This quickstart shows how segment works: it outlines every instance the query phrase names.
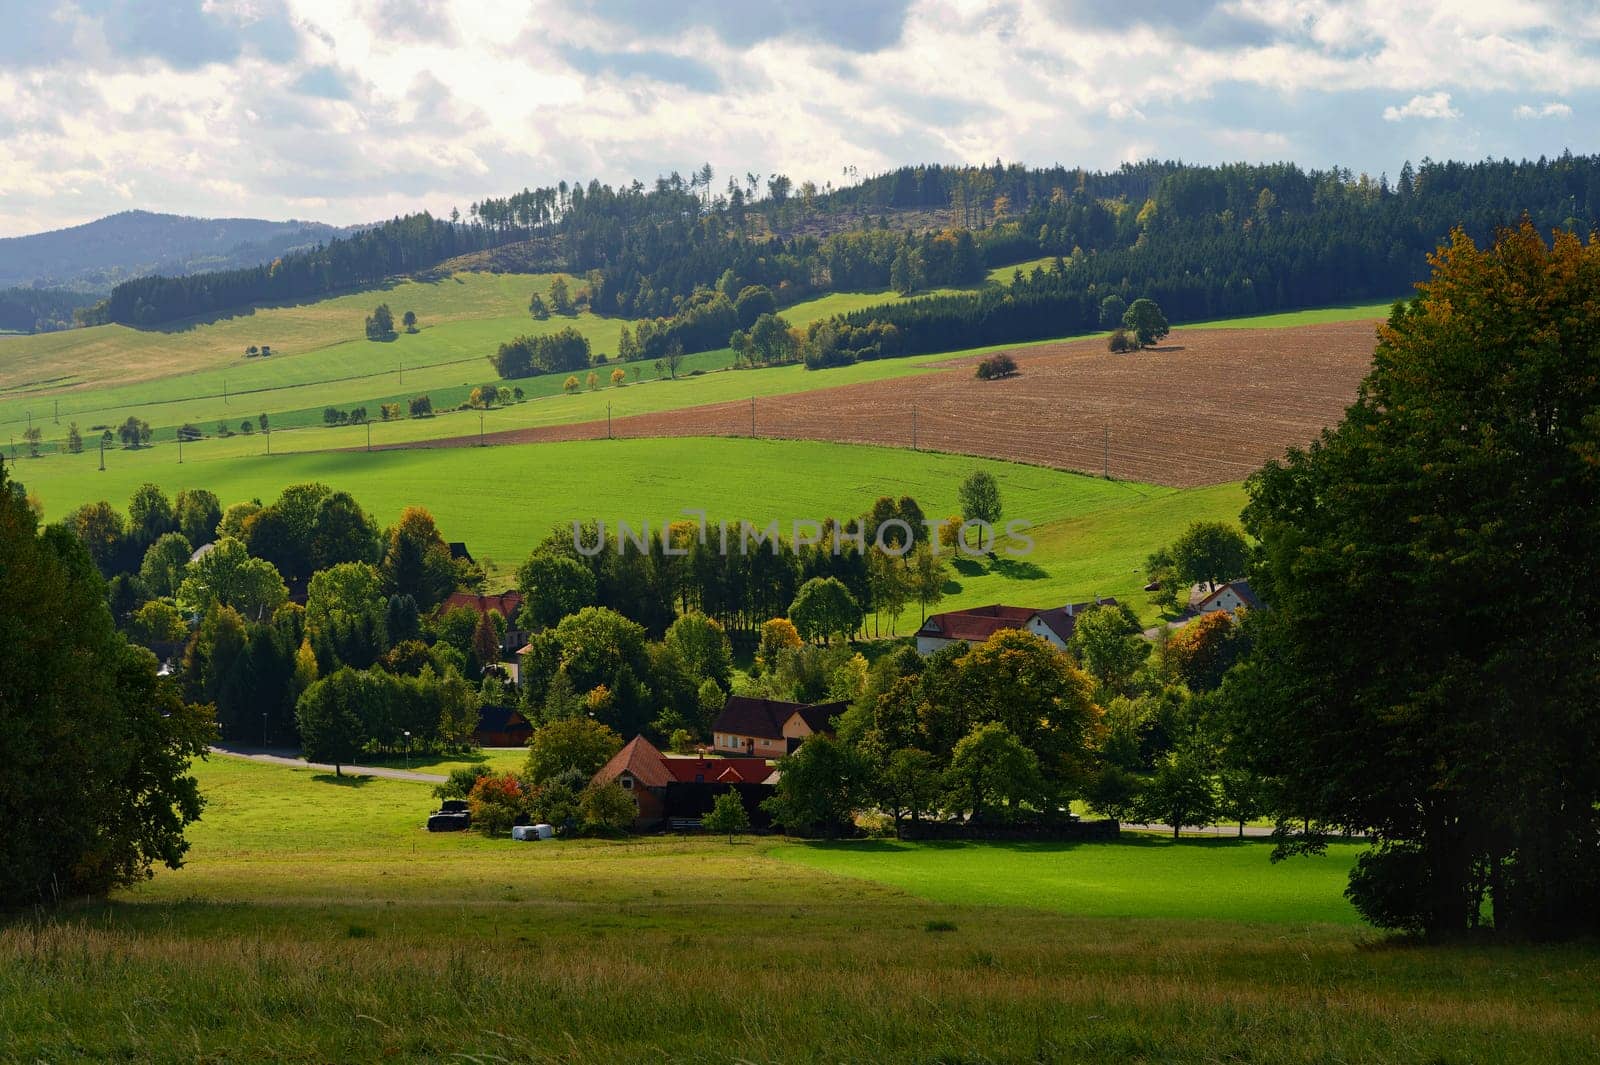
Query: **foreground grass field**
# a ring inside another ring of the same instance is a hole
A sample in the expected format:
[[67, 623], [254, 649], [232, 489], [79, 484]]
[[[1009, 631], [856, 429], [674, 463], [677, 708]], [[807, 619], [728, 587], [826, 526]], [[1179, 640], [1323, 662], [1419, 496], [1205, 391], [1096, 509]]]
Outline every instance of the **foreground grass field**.
[[[554, 524], [582, 520], [658, 524], [699, 508], [712, 517], [766, 524], [862, 513], [879, 495], [912, 495], [930, 516], [956, 513], [958, 484], [975, 467], [995, 473], [1007, 517], [1034, 523], [1035, 551], [1025, 558], [956, 559], [947, 590], [950, 606], [1002, 600], [1049, 605], [1099, 594], [1139, 597], [1144, 556], [1196, 519], [1236, 519], [1244, 498], [1238, 485], [1189, 490], [1116, 482], [1036, 467], [929, 453], [799, 441], [676, 438], [659, 440], [586, 441], [501, 447], [279, 455], [213, 459], [187, 448], [186, 462], [154, 461], [155, 450], [111, 454], [106, 472], [98, 471], [91, 456], [71, 456], [70, 476], [43, 478], [36, 473], [59, 459], [20, 462], [17, 475], [54, 521], [82, 502], [104, 498], [123, 509], [136, 486], [150, 480], [172, 493], [186, 487], [209, 487], [226, 504], [255, 497], [269, 502], [286, 485], [315, 479], [350, 492], [383, 523], [394, 522], [405, 505], [420, 503], [432, 510], [448, 538], [465, 540], [476, 557], [504, 574], [513, 569]], [[909, 632], [917, 617], [914, 604], [900, 629]]]
[[[215, 758], [197, 769], [212, 805], [195, 828], [190, 865], [106, 902], [0, 925], [0, 1060], [745, 1062], [1278, 1061], [1582, 1062], [1600, 1055], [1594, 1020], [1600, 956], [1592, 949], [1391, 946], [1347, 923], [1334, 896], [1321, 919], [1232, 920], [1223, 915], [1161, 917], [1160, 892], [1147, 892], [1146, 916], [1102, 918], [1056, 896], [1066, 867], [1112, 895], [1143, 879], [1216, 904], [1275, 879], [1320, 883], [1304, 862], [1272, 868], [1259, 850], [1139, 844], [1039, 855], [1012, 848], [823, 847], [771, 840], [657, 839], [529, 844], [420, 832], [428, 786], [381, 780], [339, 782], [316, 773]], [[887, 885], [905, 861], [954, 853], [978, 876], [959, 900], [940, 900], [937, 879], [911, 893]], [[811, 866], [848, 852], [856, 870], [840, 877]], [[987, 897], [1002, 878], [1033, 894], [1029, 900]]]

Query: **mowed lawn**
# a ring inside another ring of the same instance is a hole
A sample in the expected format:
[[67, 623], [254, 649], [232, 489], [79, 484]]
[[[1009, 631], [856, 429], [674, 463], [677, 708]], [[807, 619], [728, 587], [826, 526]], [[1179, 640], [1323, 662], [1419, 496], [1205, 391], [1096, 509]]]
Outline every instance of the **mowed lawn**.
[[1193, 918], [1296, 923], [1359, 924], [1357, 912], [1341, 895], [1360, 846], [1335, 843], [1324, 857], [1270, 863], [1270, 841], [1191, 837], [1175, 841], [1163, 834], [1125, 833], [1118, 843], [905, 843], [890, 841], [856, 841], [777, 848], [772, 856], [826, 872], [883, 883], [935, 901], [964, 905], [1002, 905], [1042, 908], [1080, 916]]
[[[626, 521], [634, 528], [682, 519], [686, 510], [704, 510], [713, 520], [750, 521], [762, 528], [775, 519], [787, 536], [795, 521], [862, 514], [878, 496], [913, 496], [930, 516], [955, 514], [960, 483], [974, 468], [992, 471], [1001, 489], [1004, 518], [1033, 523], [1031, 555], [953, 559], [945, 606], [1001, 601], [1047, 606], [1103, 594], [1129, 598], [1141, 606], [1144, 557], [1196, 519], [1236, 520], [1244, 497], [1238, 485], [1189, 490], [1110, 481], [1051, 469], [932, 453], [801, 441], [675, 438], [585, 441], [476, 448], [240, 456], [215, 460], [201, 447], [185, 447], [186, 461], [178, 465], [173, 447], [107, 454], [108, 470], [99, 472], [94, 454], [21, 461], [15, 476], [42, 502], [47, 520], [56, 520], [83, 503], [104, 498], [123, 510], [136, 487], [149, 480], [172, 494], [183, 488], [209, 488], [227, 504], [255, 497], [269, 503], [288, 484], [317, 480], [351, 493], [384, 524], [393, 522], [407, 504], [427, 506], [449, 539], [464, 540], [477, 558], [508, 574], [553, 526], [579, 520]], [[918, 617], [914, 603], [898, 631], [914, 630]], [[60, 472], [53, 478], [39, 475], [49, 467]]]
[[[884, 883], [883, 868], [923, 849], [860, 850], [872, 877], [831, 875], [803, 863], [830, 848], [773, 839], [665, 838], [525, 844], [420, 830], [431, 801], [427, 785], [332, 776], [214, 757], [196, 768], [211, 805], [194, 828], [189, 865], [108, 900], [0, 923], [0, 1056], [8, 1060], [268, 1061], [869, 1062], [1583, 1062], [1600, 1054], [1594, 1021], [1600, 958], [1592, 947], [1397, 946], [1339, 919], [1241, 921], [1221, 912], [1182, 918], [1077, 916], [1057, 900], [1061, 863], [1070, 859], [1105, 894], [1164, 881], [1170, 894], [1221, 898], [1205, 878], [1239, 879], [1235, 852], [1111, 844], [1062, 856], [998, 847], [962, 848], [972, 876], [961, 901], [940, 901]], [[1032, 885], [1032, 903], [1006, 898], [1004, 880]]]

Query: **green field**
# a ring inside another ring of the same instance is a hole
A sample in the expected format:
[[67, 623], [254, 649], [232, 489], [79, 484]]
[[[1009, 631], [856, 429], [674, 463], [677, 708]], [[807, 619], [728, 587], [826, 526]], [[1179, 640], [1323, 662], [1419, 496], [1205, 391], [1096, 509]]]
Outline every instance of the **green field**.
[[[226, 504], [252, 498], [270, 501], [284, 485], [316, 479], [350, 492], [383, 523], [393, 522], [406, 504], [426, 504], [450, 539], [465, 539], [475, 556], [503, 574], [513, 568], [554, 524], [580, 520], [628, 521], [632, 526], [678, 519], [685, 509], [703, 509], [714, 519], [789, 522], [862, 513], [879, 495], [912, 495], [930, 516], [956, 512], [958, 483], [975, 467], [990, 469], [999, 483], [1006, 517], [1034, 523], [1035, 551], [1025, 558], [955, 559], [948, 605], [1003, 601], [1049, 605], [1099, 594], [1129, 597], [1141, 605], [1144, 555], [1197, 519], [1236, 519], [1244, 497], [1238, 485], [1186, 490], [1105, 480], [1044, 468], [931, 453], [813, 442], [707, 438], [671, 438], [655, 440], [609, 440], [489, 447], [210, 458], [203, 448], [186, 446], [186, 462], [178, 465], [174, 446], [108, 454], [108, 470], [99, 472], [93, 454], [21, 461], [17, 475], [53, 521], [83, 502], [104, 498], [123, 508], [136, 486], [150, 480], [172, 493], [186, 487], [209, 487]], [[52, 466], [60, 471], [54, 479], [36, 474]]]
[[[138, 329], [115, 325], [0, 340], [0, 432], [18, 433], [32, 423], [44, 428], [48, 442], [58, 444], [73, 420], [86, 432], [94, 425], [117, 425], [131, 415], [150, 422], [157, 439], [170, 439], [178, 426], [190, 422], [210, 434], [221, 419], [235, 428], [240, 420], [266, 411], [278, 426], [320, 425], [323, 408], [365, 405], [374, 416], [379, 404], [428, 393], [439, 407], [461, 403], [472, 386], [496, 380], [487, 358], [500, 343], [520, 334], [541, 335], [571, 326], [586, 335], [596, 353], [615, 355], [624, 320], [584, 314], [535, 321], [525, 311], [530, 293], [548, 290], [554, 276], [468, 273], [436, 281], [410, 281], [313, 303], [247, 310], [217, 319], [163, 329]], [[783, 313], [796, 325], [901, 298], [886, 292], [832, 294], [791, 306]], [[406, 308], [418, 311], [422, 329], [382, 343], [365, 339], [363, 319], [379, 301], [388, 302], [398, 318]], [[724, 349], [688, 356], [679, 375], [731, 366], [733, 352]], [[560, 393], [565, 374], [514, 382], [534, 397]], [[245, 347], [264, 343], [273, 347], [272, 357], [245, 358]], [[656, 376], [650, 360], [638, 365], [644, 377]], [[597, 370], [608, 381], [610, 366]]]
[[1125, 834], [1119, 843], [925, 843], [861, 841], [774, 850], [773, 856], [831, 873], [875, 881], [939, 902], [961, 905], [999, 905], [1042, 908], [1079, 916], [1208, 919], [1269, 922], [1359, 924], [1359, 916], [1341, 895], [1359, 845], [1332, 845], [1325, 857], [1273, 864], [1267, 859], [1273, 844], [1263, 839], [1189, 838], [1174, 842], [1169, 836]]
[[[283, 436], [274, 441], [275, 451], [318, 450], [365, 444], [366, 429], [322, 426], [323, 409], [364, 406], [374, 418], [380, 404], [427, 393], [438, 411], [463, 404], [472, 387], [494, 380], [486, 355], [519, 333], [545, 333], [572, 325], [589, 338], [596, 352], [614, 353], [624, 321], [585, 314], [534, 321], [525, 313], [529, 292], [548, 289], [553, 275], [462, 274], [431, 282], [409, 281], [309, 304], [258, 309], [161, 331], [108, 326], [0, 340], [0, 430], [14, 447], [26, 426], [42, 428], [47, 455], [63, 449], [68, 424], [76, 421], [87, 439], [133, 415], [150, 422], [158, 445], [172, 445], [177, 428], [188, 422], [209, 435], [265, 412]], [[701, 404], [785, 394], [926, 372], [951, 354], [872, 362], [813, 374], [796, 365], [724, 375], [733, 355], [725, 349], [691, 355], [679, 369], [680, 380], [659, 382], [651, 362], [630, 365], [627, 388], [609, 388], [610, 366], [597, 368], [602, 389], [573, 396], [561, 395], [565, 374], [517, 381], [530, 401], [488, 412], [482, 420], [487, 431], [582, 421], [668, 410]], [[478, 430], [477, 414], [446, 412], [437, 417], [380, 424], [371, 429], [374, 443], [393, 443], [469, 434]], [[785, 308], [785, 316], [796, 325], [901, 298], [892, 292], [830, 294]], [[365, 340], [363, 318], [379, 300], [419, 312], [423, 329], [386, 343]], [[1259, 329], [1383, 315], [1387, 305], [1372, 304], [1233, 320], [1218, 324]], [[191, 444], [219, 455], [255, 453], [266, 446], [258, 437], [240, 436]], [[247, 360], [241, 352], [251, 343], [268, 343], [276, 354]]]
[[[0, 924], [0, 1058], [11, 1060], [265, 1061], [836, 1062], [1160, 1061], [1165, 1062], [1585, 1062], [1600, 1054], [1595, 1018], [1600, 959], [1593, 948], [1388, 945], [1350, 921], [1327, 870], [1348, 864], [1349, 853], [1270, 867], [1263, 848], [1133, 842], [1052, 850], [977, 845], [962, 848], [674, 838], [522, 844], [419, 830], [431, 801], [427, 784], [347, 778], [218, 758], [196, 767], [210, 806], [194, 828], [189, 865], [114, 898]], [[1236, 894], [1294, 884], [1304, 900], [1257, 920], [1239, 921]], [[1097, 898], [1133, 893], [1144, 916], [1105, 917]], [[902, 891], [908, 862], [935, 875]], [[848, 857], [851, 876], [823, 870]]]

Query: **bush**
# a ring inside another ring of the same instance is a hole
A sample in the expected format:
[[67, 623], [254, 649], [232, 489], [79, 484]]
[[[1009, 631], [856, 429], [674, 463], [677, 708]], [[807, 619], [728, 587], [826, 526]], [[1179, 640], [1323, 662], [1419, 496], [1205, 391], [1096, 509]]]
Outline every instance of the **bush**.
[[584, 831], [591, 834], [616, 835], [626, 832], [632, 825], [638, 814], [638, 807], [632, 795], [615, 780], [601, 785], [591, 784], [584, 789], [579, 800], [579, 808]]
[[1018, 367], [1015, 361], [1009, 354], [1001, 353], [983, 359], [977, 366], [976, 375], [979, 380], [993, 380], [1015, 375], [1018, 371]]
[[479, 779], [491, 774], [491, 770], [484, 766], [470, 766], [455, 769], [451, 771], [445, 783], [436, 786], [433, 790], [434, 797], [441, 799], [463, 799], [469, 796]]
[[1393, 844], [1360, 855], [1351, 873], [1345, 895], [1368, 922], [1378, 927], [1413, 933], [1424, 931], [1429, 921], [1429, 897], [1432, 885], [1432, 877], [1425, 855], [1415, 847]]
[[1108, 341], [1108, 350], [1114, 353], [1125, 353], [1135, 349], [1135, 345], [1133, 340], [1124, 329], [1118, 328], [1113, 332]]
[[527, 809], [528, 797], [520, 781], [513, 773], [500, 774], [486, 774], [476, 780], [467, 797], [474, 826], [492, 836], [508, 830]]
[[731, 844], [734, 835], [748, 830], [750, 824], [748, 814], [741, 798], [737, 792], [731, 790], [718, 796], [711, 811], [702, 819], [702, 826], [707, 832], [728, 835]]

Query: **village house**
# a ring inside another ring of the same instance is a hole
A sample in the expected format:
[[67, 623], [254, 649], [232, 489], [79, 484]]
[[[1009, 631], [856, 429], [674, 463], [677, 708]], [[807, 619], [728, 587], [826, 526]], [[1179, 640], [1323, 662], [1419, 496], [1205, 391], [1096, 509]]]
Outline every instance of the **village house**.
[[482, 615], [497, 611], [505, 621], [505, 630], [501, 642], [502, 654], [513, 654], [527, 643], [528, 633], [521, 629], [517, 620], [522, 606], [523, 598], [519, 592], [513, 590], [494, 595], [486, 595], [460, 591], [452, 593], [439, 606], [436, 614], [441, 617], [453, 610], [461, 608], [470, 609]]
[[[1202, 583], [1191, 586], [1188, 604], [1180, 615], [1165, 625], [1168, 630], [1180, 629], [1203, 615], [1220, 611], [1232, 615], [1242, 609], [1249, 610], [1262, 609], [1263, 605], [1246, 580], [1237, 580], [1220, 584], [1215, 587]], [[1154, 640], [1159, 637], [1162, 627], [1158, 625], [1144, 631], [1146, 638]]]
[[846, 709], [847, 703], [805, 704], [740, 696], [729, 696], [713, 725], [713, 746], [719, 755], [743, 755], [775, 759], [792, 752], [806, 737], [816, 733], [832, 733], [831, 719]]
[[1115, 598], [1097, 598], [1091, 601], [1046, 609], [993, 605], [930, 615], [915, 634], [917, 651], [925, 656], [954, 643], [980, 644], [1000, 630], [1014, 629], [1027, 631], [1064, 650], [1070, 639], [1078, 617], [1084, 610], [1100, 605], [1116, 605]]
[[754, 828], [770, 826], [770, 817], [759, 804], [771, 794], [779, 773], [765, 759], [666, 755], [642, 736], [636, 736], [610, 759], [591, 779], [597, 786], [615, 781], [633, 796], [638, 807], [635, 830], [648, 830], [669, 821], [685, 825], [696, 824], [711, 808], [717, 796], [732, 790], [739, 794]]
[[1239, 609], [1259, 609], [1261, 605], [1247, 580], [1237, 580], [1222, 584], [1211, 590], [1204, 585], [1197, 585], [1191, 589], [1189, 612], [1193, 617], [1219, 610], [1231, 613]]

